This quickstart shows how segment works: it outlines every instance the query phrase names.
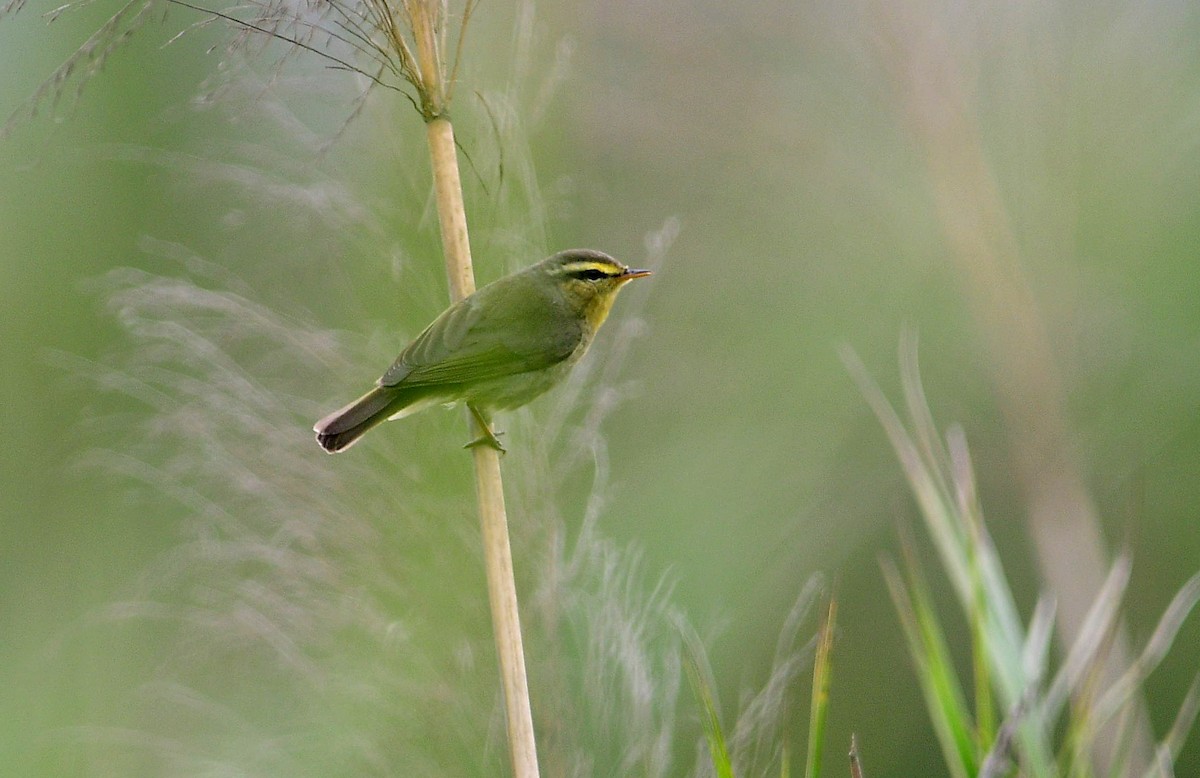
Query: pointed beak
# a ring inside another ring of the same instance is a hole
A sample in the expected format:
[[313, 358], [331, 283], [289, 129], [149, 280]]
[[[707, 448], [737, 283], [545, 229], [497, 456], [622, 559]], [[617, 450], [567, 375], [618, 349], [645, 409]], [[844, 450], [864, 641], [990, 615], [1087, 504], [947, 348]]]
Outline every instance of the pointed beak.
[[646, 269], [637, 269], [627, 268], [621, 275], [622, 280], [629, 280], [646, 277], [651, 275], [653, 271]]

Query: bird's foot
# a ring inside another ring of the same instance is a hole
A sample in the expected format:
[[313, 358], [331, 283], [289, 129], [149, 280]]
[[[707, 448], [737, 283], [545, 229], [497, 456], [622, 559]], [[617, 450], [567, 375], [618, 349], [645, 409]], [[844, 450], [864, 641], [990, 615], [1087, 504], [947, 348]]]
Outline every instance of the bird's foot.
[[502, 455], [507, 453], [506, 449], [499, 440], [498, 436], [505, 433], [500, 432], [494, 433], [489, 430], [487, 434], [479, 437], [464, 445], [463, 448], [469, 449], [484, 445], [492, 448]]
[[470, 410], [482, 434], [477, 438], [464, 445], [464, 448], [469, 449], [484, 445], [492, 448], [502, 455], [508, 453], [498, 437], [505, 433], [493, 431], [488, 421], [478, 409], [469, 405]]

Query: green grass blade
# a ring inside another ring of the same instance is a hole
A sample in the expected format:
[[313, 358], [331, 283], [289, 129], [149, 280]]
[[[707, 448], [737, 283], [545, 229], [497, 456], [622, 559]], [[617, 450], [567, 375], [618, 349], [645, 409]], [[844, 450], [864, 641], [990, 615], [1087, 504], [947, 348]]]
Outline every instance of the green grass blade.
[[893, 563], [885, 559], [882, 563], [885, 578], [894, 601], [917, 673], [928, 712], [938, 738], [946, 765], [954, 778], [965, 778], [975, 774], [978, 767], [970, 714], [952, 665], [942, 631], [926, 588], [910, 562], [908, 566], [909, 580], [907, 585]]
[[700, 709], [701, 723], [709, 749], [710, 756], [717, 778], [734, 778], [734, 773], [725, 736], [720, 721], [720, 715], [711, 672], [704, 657], [704, 652], [698, 637], [689, 629], [685, 629], [683, 635], [685, 651], [685, 663], [688, 679]]
[[[851, 349], [842, 349], [843, 362], [879, 420], [898, 457], [945, 572], [969, 622], [981, 603], [987, 611], [976, 623], [983, 635], [978, 644], [984, 651], [990, 685], [1002, 707], [1011, 711], [1020, 704], [1035, 683], [1026, 673], [1023, 658], [1026, 641], [1015, 600], [995, 548], [985, 528], [971, 485], [969, 460], [961, 430], [951, 430], [948, 449], [936, 442], [937, 432], [920, 386], [914, 340], [909, 338], [901, 351], [901, 370], [909, 419], [916, 429], [911, 434]], [[1032, 778], [1047, 778], [1056, 774], [1050, 743], [1050, 729], [1045, 726], [1040, 707], [1033, 707], [1022, 716], [1015, 736], [1022, 759], [1022, 769]], [[996, 728], [984, 718], [985, 732]], [[984, 596], [976, 594], [981, 585]]]
[[985, 547], [981, 513], [977, 502], [974, 475], [964, 437], [960, 428], [953, 428], [948, 436], [951, 463], [954, 470], [953, 481], [956, 485], [959, 515], [966, 520], [969, 539], [966, 549], [971, 586], [971, 597], [966, 606], [970, 625], [978, 760], [982, 762], [991, 748], [996, 736], [995, 710], [992, 697], [992, 677], [988, 646], [988, 626], [990, 612], [980, 561], [980, 549]]
[[819, 633], [814, 664], [812, 692], [805, 777], [810, 778], [818, 778], [821, 768], [822, 748], [832, 671], [832, 659], [831, 655], [837, 608], [836, 599], [830, 598], [827, 615]]

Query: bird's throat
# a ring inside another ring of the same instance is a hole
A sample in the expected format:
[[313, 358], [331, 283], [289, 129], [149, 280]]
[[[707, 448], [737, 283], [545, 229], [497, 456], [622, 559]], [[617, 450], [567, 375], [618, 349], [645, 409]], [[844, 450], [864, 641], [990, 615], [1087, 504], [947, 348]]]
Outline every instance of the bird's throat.
[[589, 303], [585, 311], [585, 315], [589, 326], [592, 332], [596, 332], [606, 319], [617, 295], [619, 291], [619, 288], [609, 294], [598, 296]]

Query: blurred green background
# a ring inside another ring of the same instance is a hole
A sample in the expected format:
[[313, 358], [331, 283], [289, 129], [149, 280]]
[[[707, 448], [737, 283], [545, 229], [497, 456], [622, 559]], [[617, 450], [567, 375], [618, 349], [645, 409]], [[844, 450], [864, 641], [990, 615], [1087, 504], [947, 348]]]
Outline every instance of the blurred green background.
[[[665, 575], [671, 604], [704, 634], [723, 701], [732, 715], [740, 692], [765, 680], [780, 625], [804, 581], [821, 571], [841, 600], [828, 750], [839, 755], [856, 731], [869, 775], [940, 775], [940, 760], [876, 562], [916, 514], [892, 452], [837, 355], [848, 344], [894, 396], [897, 342], [906, 326], [920, 333], [923, 377], [936, 418], [963, 425], [973, 452], [984, 510], [1026, 615], [1041, 588], [995, 365], [1008, 333], [979, 315], [934, 184], [961, 160], [932, 143], [965, 106], [1011, 239], [1010, 269], [1029, 290], [1053, 363], [1070, 448], [1111, 549], [1128, 548], [1135, 560], [1127, 627], [1138, 642], [1200, 560], [1200, 269], [1200, 8], [1180, 3], [807, 3], [571, 2], [516, 9], [484, 3], [472, 24], [455, 115], [463, 150], [477, 274], [484, 281], [562, 247], [594, 246], [640, 266], [651, 235], [673, 235], [653, 281], [623, 294], [596, 359], [622, 351], [571, 410], [553, 394], [510, 420], [509, 491], [526, 610], [539, 636], [556, 545], [571, 548], [586, 524], [638, 566], [629, 597], [649, 599]], [[2, 406], [7, 442], [0, 457], [0, 759], [17, 775], [293, 774], [492, 774], [506, 763], [497, 727], [487, 616], [460, 417], [436, 411], [381, 430], [345, 457], [326, 458], [309, 438], [311, 420], [361, 392], [445, 299], [421, 124], [405, 100], [380, 90], [335, 141], [362, 84], [303, 56], [275, 68], [271, 49], [244, 71], [214, 26], [162, 45], [198, 16], [171, 7], [112, 55], [76, 100], [75, 81], [0, 144], [0, 289], [4, 289]], [[16, 110], [116, 9], [99, 2], [46, 26], [38, 4], [0, 22], [0, 109]], [[1200, 629], [1191, 623], [1149, 686], [1152, 724], [1163, 732], [1200, 657]], [[672, 775], [692, 769], [695, 707], [685, 687], [678, 696]], [[596, 438], [537, 439], [547, 418], [587, 427], [586, 410], [613, 402]], [[287, 563], [205, 551], [236, 540], [305, 551]], [[586, 657], [586, 629], [567, 648], [533, 637], [534, 654]], [[787, 737], [802, 750], [806, 684], [798, 683]], [[1200, 775], [1200, 744], [1190, 743], [1176, 774]], [[532, 659], [535, 690], [558, 688]], [[595, 775], [622, 773], [604, 759], [599, 745]], [[263, 639], [277, 654], [243, 649]]]

